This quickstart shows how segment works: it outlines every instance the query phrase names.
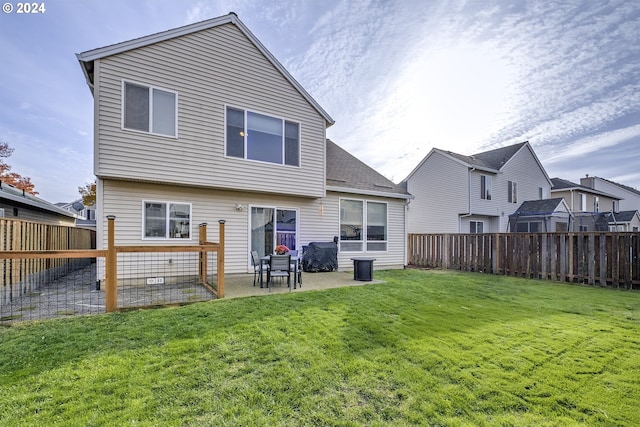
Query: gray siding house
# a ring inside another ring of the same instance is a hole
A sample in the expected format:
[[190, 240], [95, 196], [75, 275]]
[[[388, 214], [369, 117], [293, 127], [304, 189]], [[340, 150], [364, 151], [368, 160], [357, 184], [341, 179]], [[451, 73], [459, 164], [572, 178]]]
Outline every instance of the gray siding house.
[[73, 214], [51, 203], [8, 184], [0, 182], [0, 218], [16, 219], [55, 225], [74, 226], [76, 218]]
[[640, 231], [640, 212], [637, 210], [626, 211], [614, 212], [610, 213], [608, 219], [609, 231], [627, 232], [636, 232]]
[[468, 156], [434, 148], [402, 182], [408, 192], [416, 198], [411, 201], [408, 210], [408, 233], [468, 233], [507, 232], [509, 225], [509, 215], [513, 213], [523, 201], [543, 199], [550, 197], [551, 181], [528, 141]]
[[621, 211], [640, 210], [640, 190], [600, 177], [587, 175], [587, 176], [580, 179], [580, 184], [586, 187], [613, 195], [620, 199], [618, 209]]
[[620, 198], [614, 195], [563, 179], [559, 178], [552, 178], [552, 182], [553, 186], [551, 192], [554, 197], [562, 197], [573, 212], [604, 212], [619, 211], [619, 204]]
[[[232, 273], [252, 272], [250, 250], [268, 255], [281, 242], [295, 250], [314, 241], [331, 241], [347, 229], [353, 231], [339, 242], [339, 269], [352, 269], [351, 257], [365, 254], [376, 258], [375, 268], [401, 268], [405, 263], [406, 232], [405, 211], [409, 194], [326, 138], [325, 130], [335, 122], [321, 107], [260, 42], [233, 12], [224, 16], [76, 55], [95, 99], [94, 171], [97, 178], [97, 248], [106, 246], [106, 215], [116, 215], [116, 245], [187, 245], [197, 243], [198, 224], [226, 220], [225, 272]], [[218, 227], [209, 226], [207, 239], [218, 241]]]

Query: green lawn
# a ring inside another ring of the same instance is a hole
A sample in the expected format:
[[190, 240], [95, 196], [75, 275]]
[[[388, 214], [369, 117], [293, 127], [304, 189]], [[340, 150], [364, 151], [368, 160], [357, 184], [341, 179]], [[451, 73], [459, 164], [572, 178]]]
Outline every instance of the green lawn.
[[640, 426], [640, 293], [486, 275], [449, 272], [407, 270], [375, 273], [388, 283], [313, 292], [298, 292], [195, 304], [185, 307], [130, 312], [22, 324], [0, 329], [0, 425], [49, 425], [71, 426], [116, 425], [164, 426], [177, 425], [349, 426], [362, 425], [531, 426]]

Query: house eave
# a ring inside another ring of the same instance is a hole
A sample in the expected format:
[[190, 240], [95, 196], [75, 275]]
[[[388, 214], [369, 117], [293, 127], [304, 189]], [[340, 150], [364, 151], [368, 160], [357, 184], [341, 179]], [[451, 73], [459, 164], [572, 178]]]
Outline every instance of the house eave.
[[353, 194], [391, 198], [410, 200], [414, 199], [414, 195], [406, 194], [369, 190], [357, 189], [344, 187], [334, 186], [326, 186], [327, 191], [344, 193]]

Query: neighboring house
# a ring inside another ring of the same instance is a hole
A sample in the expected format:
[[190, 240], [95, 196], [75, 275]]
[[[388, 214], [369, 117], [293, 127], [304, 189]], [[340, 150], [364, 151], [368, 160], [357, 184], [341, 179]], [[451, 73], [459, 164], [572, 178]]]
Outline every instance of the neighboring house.
[[553, 198], [549, 199], [528, 201], [523, 202], [515, 212], [509, 216], [509, 230], [512, 232], [560, 232], [573, 231], [573, 226], [574, 218], [568, 206], [563, 198]]
[[406, 241], [405, 210], [409, 194], [328, 140], [325, 131], [334, 121], [232, 12], [224, 16], [79, 54], [78, 58], [95, 100], [94, 171], [97, 178], [97, 248], [106, 247], [106, 215], [115, 215], [115, 240], [120, 245], [169, 245], [198, 243], [198, 223], [208, 223], [208, 241], [218, 241], [218, 219], [225, 219], [225, 272], [234, 273], [251, 271], [250, 250], [256, 250], [261, 255], [271, 253], [276, 245], [284, 242], [294, 250], [314, 241], [333, 241], [335, 236], [344, 236], [339, 243], [339, 269], [352, 269], [351, 256], [375, 256], [375, 267], [400, 268], [405, 264]]
[[78, 199], [71, 202], [57, 202], [55, 205], [75, 215], [76, 219], [76, 226], [83, 228], [96, 229], [96, 212], [95, 205], [90, 206], [86, 206], [82, 203], [82, 199]]
[[640, 191], [636, 189], [607, 179], [594, 176], [592, 178], [588, 175], [580, 179], [580, 185], [596, 190], [602, 191], [615, 196], [619, 199], [619, 206], [617, 206], [618, 210], [623, 211], [636, 210], [640, 210]]
[[572, 212], [609, 212], [619, 210], [619, 204], [620, 198], [614, 195], [563, 179], [557, 178], [552, 178], [552, 187], [551, 192], [553, 197], [560, 197], [564, 198]]
[[42, 223], [56, 225], [75, 226], [75, 216], [69, 212], [53, 204], [24, 191], [20, 190], [9, 184], [0, 182], [0, 217], [12, 219], [17, 219]]
[[614, 212], [618, 209], [620, 198], [616, 196], [597, 190], [564, 179], [556, 178], [552, 179], [553, 186], [551, 190], [553, 197], [559, 197], [563, 198], [574, 215], [575, 219], [575, 227], [574, 231], [604, 231], [608, 230], [608, 219], [600, 213]]
[[628, 211], [613, 212], [609, 213], [608, 221], [609, 231], [630, 232], [636, 232], [640, 231], [640, 212], [637, 210], [632, 210]]
[[408, 233], [468, 233], [507, 232], [509, 217], [523, 201], [548, 198], [550, 195], [551, 181], [528, 141], [504, 147], [468, 156], [434, 148], [408, 176], [403, 182], [407, 191], [415, 197], [411, 202], [408, 209]]

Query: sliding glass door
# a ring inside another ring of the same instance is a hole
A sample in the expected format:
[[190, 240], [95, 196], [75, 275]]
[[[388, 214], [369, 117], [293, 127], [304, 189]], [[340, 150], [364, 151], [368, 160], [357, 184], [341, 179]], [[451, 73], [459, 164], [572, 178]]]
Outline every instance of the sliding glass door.
[[282, 244], [293, 250], [297, 248], [297, 211], [292, 209], [287, 209], [272, 207], [265, 207], [251, 206], [250, 221], [251, 240], [250, 245], [252, 251], [257, 251], [260, 257], [273, 253], [276, 246]]

